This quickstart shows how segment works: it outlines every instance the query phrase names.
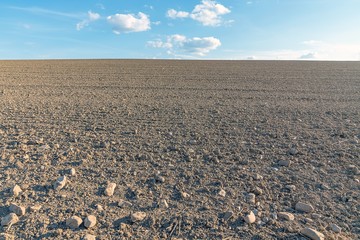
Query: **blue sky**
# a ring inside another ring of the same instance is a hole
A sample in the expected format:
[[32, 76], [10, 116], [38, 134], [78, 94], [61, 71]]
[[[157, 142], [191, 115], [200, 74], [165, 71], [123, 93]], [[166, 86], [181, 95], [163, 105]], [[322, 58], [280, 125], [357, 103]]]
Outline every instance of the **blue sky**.
[[360, 60], [360, 0], [196, 0], [181, 1], [169, 0], [141, 0], [133, 1], [117, 0], [57, 1], [35, 0], [31, 1], [17, 0], [1, 0], [0, 5], [0, 59], [114, 58], [215, 59], [266, 59], [295, 60], [299, 59], [310, 60]]

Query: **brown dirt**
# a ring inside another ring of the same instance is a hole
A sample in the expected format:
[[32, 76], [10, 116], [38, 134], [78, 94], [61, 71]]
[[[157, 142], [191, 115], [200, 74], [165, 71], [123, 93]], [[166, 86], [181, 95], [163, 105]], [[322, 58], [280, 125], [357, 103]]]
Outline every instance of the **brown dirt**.
[[[81, 239], [87, 232], [102, 239], [305, 239], [299, 232], [304, 227], [314, 228], [330, 239], [358, 239], [360, 232], [359, 137], [360, 133], [360, 62], [190, 61], [130, 60], [54, 60], [50, 61], [0, 61], [0, 218], [8, 214], [11, 202], [28, 208], [25, 215], [19, 217], [20, 221], [10, 227], [1, 225], [0, 231], [13, 235], [18, 239]], [[87, 229], [82, 225], [74, 230], [66, 226], [66, 220], [75, 214], [84, 220], [90, 213], [98, 218], [95, 227]], [[313, 205], [313, 213], [305, 213], [294, 210], [298, 201]], [[63, 174], [69, 180], [63, 189], [55, 191], [52, 184]], [[147, 213], [144, 220], [132, 223], [130, 215], [139, 211]], [[113, 196], [105, 196], [104, 191], [109, 181], [117, 184]], [[275, 218], [278, 212], [292, 213], [296, 219], [291, 221]], [[249, 210], [256, 214], [256, 222], [248, 225], [243, 218]], [[17, 184], [24, 190], [17, 198], [9, 190]], [[248, 202], [248, 193], [256, 193], [256, 204]], [[331, 223], [342, 228], [341, 234], [331, 231]], [[34, 212], [28, 209], [35, 205], [42, 205], [41, 209]], [[73, 177], [69, 172], [72, 167], [77, 171]], [[218, 193], [225, 190], [225, 197]], [[120, 207], [122, 201], [128, 201]]]

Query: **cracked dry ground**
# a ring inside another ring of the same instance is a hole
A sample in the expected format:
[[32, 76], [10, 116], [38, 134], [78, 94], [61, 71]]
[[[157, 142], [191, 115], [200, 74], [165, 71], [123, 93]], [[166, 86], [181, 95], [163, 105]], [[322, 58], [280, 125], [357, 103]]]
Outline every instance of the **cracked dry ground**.
[[[328, 239], [358, 239], [360, 234], [359, 176], [360, 100], [360, 62], [207, 61], [123, 60], [54, 60], [50, 61], [0, 61], [0, 215], [3, 221], [0, 229], [2, 239], [96, 239], [143, 239], [307, 239], [303, 230], [308, 227], [319, 232], [318, 239], [323, 235]], [[96, 218], [96, 226], [86, 227], [81, 221], [91, 214]], [[109, 183], [116, 183], [113, 194], [103, 194]], [[11, 212], [15, 212], [13, 222], [5, 224]], [[58, 185], [66, 178], [66, 184], [60, 189]], [[302, 212], [299, 202], [306, 205]]]

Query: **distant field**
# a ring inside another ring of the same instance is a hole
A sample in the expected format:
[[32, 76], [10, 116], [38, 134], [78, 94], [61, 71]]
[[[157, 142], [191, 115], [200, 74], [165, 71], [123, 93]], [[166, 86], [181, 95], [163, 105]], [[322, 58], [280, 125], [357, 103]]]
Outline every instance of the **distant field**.
[[[0, 61], [0, 217], [8, 216], [10, 202], [28, 209], [11, 227], [1, 226], [0, 231], [20, 239], [82, 239], [87, 233], [105, 239], [303, 239], [302, 229], [309, 227], [317, 230], [330, 239], [357, 239], [360, 234], [360, 143], [360, 62], [260, 61], [197, 61], [163, 60], [46, 60], [40, 61]], [[89, 214], [96, 216], [97, 224], [88, 230], [83, 224], [73, 230], [65, 222], [74, 214], [84, 220]], [[67, 176], [67, 184], [60, 190], [54, 190], [53, 184], [59, 176]], [[117, 183], [113, 196], [103, 195], [109, 182]], [[295, 205], [299, 202], [310, 204], [313, 209], [309, 212], [303, 212]], [[136, 212], [147, 213], [144, 219], [136, 221], [130, 215]], [[251, 210], [255, 216], [255, 223], [248, 224], [244, 220]], [[10, 190], [17, 184], [23, 191], [16, 198]], [[287, 220], [280, 212], [293, 215], [295, 220]], [[38, 205], [42, 208], [35, 211], [29, 208]], [[338, 234], [334, 225], [342, 229]]]

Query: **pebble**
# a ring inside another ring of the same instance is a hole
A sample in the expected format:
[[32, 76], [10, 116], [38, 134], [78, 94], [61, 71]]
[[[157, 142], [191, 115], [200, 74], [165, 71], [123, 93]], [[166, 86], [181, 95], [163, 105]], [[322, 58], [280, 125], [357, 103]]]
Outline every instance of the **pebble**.
[[35, 206], [30, 206], [29, 210], [30, 208], [30, 211], [34, 212], [38, 211], [43, 207], [40, 205], [33, 205]]
[[104, 211], [104, 209], [102, 205], [98, 204], [97, 203], [96, 207], [98, 211]]
[[22, 191], [22, 190], [19, 185], [15, 185], [11, 190], [11, 194], [15, 197], [19, 196], [19, 195]]
[[131, 221], [134, 222], [138, 222], [142, 221], [146, 218], [147, 214], [144, 212], [136, 212], [132, 214], [131, 215]]
[[281, 219], [283, 219], [289, 221], [293, 221], [294, 219], [294, 215], [290, 213], [286, 212], [280, 212], [276, 215]]
[[160, 209], [161, 208], [165, 208], [165, 209], [169, 208], [169, 206], [166, 200], [164, 199], [162, 199], [159, 204]]
[[19, 216], [25, 215], [26, 211], [25, 207], [23, 207], [13, 203], [11, 203], [9, 209], [12, 212]]
[[58, 191], [62, 189], [66, 184], [67, 179], [66, 176], [62, 176], [58, 178], [55, 182], [53, 186], [56, 191]]
[[311, 216], [313, 219], [317, 219], [321, 218], [321, 215], [316, 213], [312, 213], [314, 214], [311, 214]]
[[259, 195], [263, 194], [263, 190], [261, 188], [257, 187], [255, 187], [253, 191], [253, 193], [257, 194], [255, 195]]
[[330, 227], [332, 231], [336, 233], [340, 233], [342, 231], [341, 227], [337, 226], [339, 225], [334, 224], [330, 224]]
[[291, 163], [290, 160], [280, 160], [278, 163], [278, 165], [282, 166], [289, 167]]
[[321, 233], [311, 228], [304, 228], [299, 232], [305, 236], [313, 240], [324, 240], [325, 238], [325, 236]]
[[300, 202], [298, 202], [295, 207], [296, 210], [299, 211], [308, 213], [314, 211], [314, 209], [312, 205]]
[[185, 192], [181, 192], [181, 197], [185, 199], [189, 197], [190, 195], [189, 194]]
[[256, 197], [254, 193], [249, 193], [247, 196], [247, 202], [251, 204], [255, 204], [256, 202]]
[[95, 235], [87, 234], [81, 239], [86, 240], [96, 240], [96, 236]]
[[4, 217], [2, 217], [1, 221], [1, 225], [4, 226], [8, 225], [12, 225], [18, 222], [19, 220], [18, 216], [14, 213], [11, 213], [9, 214]]
[[244, 221], [249, 224], [251, 224], [255, 222], [256, 220], [256, 218], [253, 212], [251, 210], [249, 214], [248, 214], [244, 217]]
[[224, 221], [228, 221], [234, 214], [234, 212], [230, 211], [226, 212], [225, 212], [223, 217]]
[[218, 196], [219, 195], [223, 197], [227, 196], [226, 195], [226, 191], [223, 189], [222, 189], [218, 192]]
[[255, 174], [254, 177], [255, 180], [262, 180], [263, 178], [264, 177], [259, 174]]
[[96, 217], [94, 215], [90, 215], [86, 217], [84, 221], [84, 226], [87, 228], [91, 228], [95, 226], [97, 221]]
[[70, 170], [70, 174], [71, 176], [75, 176], [76, 175], [76, 171], [75, 168], [71, 168]]
[[132, 205], [132, 203], [128, 201], [126, 201], [122, 199], [121, 198], [118, 202], [118, 207], [122, 207], [120, 208], [127, 207], [131, 207]]
[[108, 196], [112, 196], [114, 193], [114, 191], [116, 187], [116, 183], [109, 183], [106, 188], [104, 192], [105, 195]]
[[66, 221], [66, 226], [70, 227], [71, 229], [75, 229], [79, 227], [82, 223], [83, 222], [81, 218], [77, 216], [73, 216], [69, 218]]
[[296, 190], [296, 186], [294, 185], [286, 185], [285, 188], [291, 191], [295, 191]]

